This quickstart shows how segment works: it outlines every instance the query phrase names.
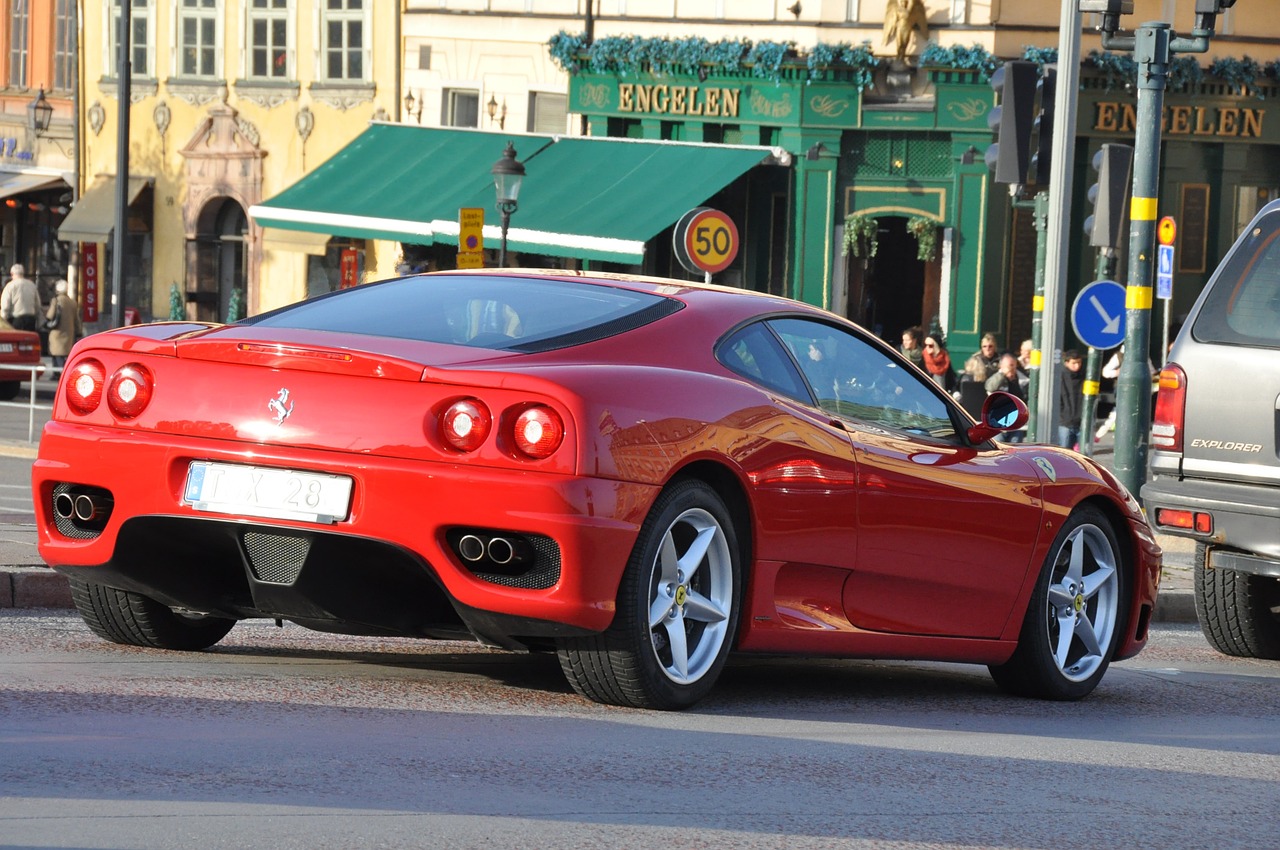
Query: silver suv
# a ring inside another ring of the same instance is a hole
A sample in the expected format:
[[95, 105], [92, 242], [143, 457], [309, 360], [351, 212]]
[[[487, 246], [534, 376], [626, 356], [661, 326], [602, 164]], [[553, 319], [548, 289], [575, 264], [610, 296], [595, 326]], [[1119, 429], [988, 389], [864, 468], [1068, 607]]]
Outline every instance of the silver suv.
[[1201, 627], [1212, 646], [1229, 655], [1280, 660], [1280, 201], [1263, 208], [1227, 254], [1198, 299], [1175, 342], [1160, 377], [1152, 427], [1149, 482], [1141, 489], [1144, 503], [1158, 532], [1195, 538], [1195, 604]]

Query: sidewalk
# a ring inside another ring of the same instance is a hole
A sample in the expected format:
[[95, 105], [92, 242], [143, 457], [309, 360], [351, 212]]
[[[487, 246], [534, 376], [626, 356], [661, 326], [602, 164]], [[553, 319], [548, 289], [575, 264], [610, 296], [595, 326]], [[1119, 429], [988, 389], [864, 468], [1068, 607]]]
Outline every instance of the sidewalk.
[[[13, 607], [21, 608], [40, 607], [71, 608], [70, 592], [65, 578], [44, 566], [39, 557], [36, 545], [36, 532], [32, 515], [0, 514], [0, 608]], [[1158, 539], [1164, 549], [1164, 561], [1159, 599], [1153, 620], [1157, 622], [1196, 623], [1193, 596], [1193, 568], [1194, 542], [1188, 539], [1159, 534]], [[35, 457], [35, 446], [20, 442], [0, 440], [0, 454], [16, 457]], [[1096, 461], [1110, 468], [1113, 452], [1110, 434], [1094, 447]]]

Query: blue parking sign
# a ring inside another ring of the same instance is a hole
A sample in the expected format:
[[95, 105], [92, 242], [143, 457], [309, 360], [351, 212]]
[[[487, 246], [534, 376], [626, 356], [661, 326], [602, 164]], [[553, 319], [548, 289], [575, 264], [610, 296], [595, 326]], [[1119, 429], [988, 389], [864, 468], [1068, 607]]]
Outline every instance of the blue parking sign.
[[1158, 245], [1156, 287], [1156, 296], [1161, 299], [1168, 300], [1172, 298], [1173, 282], [1174, 245]]
[[1081, 290], [1074, 301], [1071, 313], [1072, 324], [1076, 335], [1087, 345], [1102, 351], [1121, 345], [1125, 338], [1126, 298], [1125, 287], [1115, 281], [1101, 280], [1090, 283]]

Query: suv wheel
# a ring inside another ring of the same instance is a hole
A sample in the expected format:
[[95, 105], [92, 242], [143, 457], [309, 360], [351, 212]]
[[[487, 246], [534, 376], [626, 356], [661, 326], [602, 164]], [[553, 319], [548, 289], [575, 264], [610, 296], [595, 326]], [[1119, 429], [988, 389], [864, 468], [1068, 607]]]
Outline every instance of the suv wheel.
[[1196, 612], [1204, 635], [1214, 648], [1227, 655], [1280, 660], [1280, 579], [1208, 567], [1209, 546], [1197, 542], [1194, 569], [1194, 587]]

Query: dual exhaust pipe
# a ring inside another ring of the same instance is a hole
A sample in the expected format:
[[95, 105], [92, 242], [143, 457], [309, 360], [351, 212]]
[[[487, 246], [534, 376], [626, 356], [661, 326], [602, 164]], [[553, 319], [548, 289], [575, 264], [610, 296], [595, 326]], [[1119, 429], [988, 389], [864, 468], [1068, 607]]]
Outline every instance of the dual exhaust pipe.
[[487, 559], [489, 563], [500, 566], [518, 564], [528, 560], [532, 553], [532, 549], [527, 542], [522, 539], [498, 535], [485, 536], [469, 533], [459, 537], [456, 546], [459, 556], [466, 562], [475, 564]]
[[106, 521], [113, 507], [113, 500], [109, 495], [86, 493], [61, 492], [54, 496], [53, 507], [57, 517], [81, 523], [100, 523]]

